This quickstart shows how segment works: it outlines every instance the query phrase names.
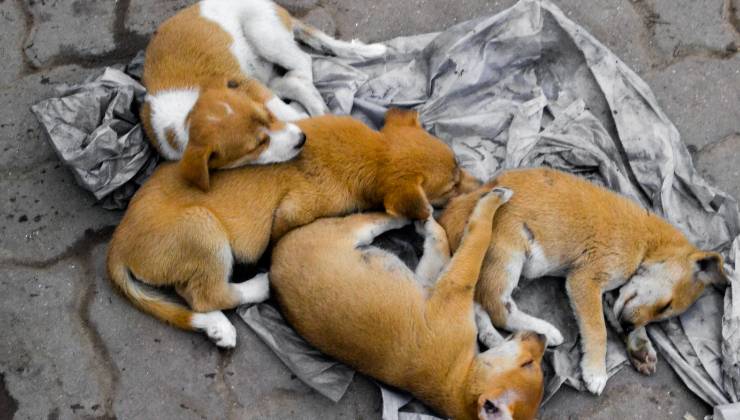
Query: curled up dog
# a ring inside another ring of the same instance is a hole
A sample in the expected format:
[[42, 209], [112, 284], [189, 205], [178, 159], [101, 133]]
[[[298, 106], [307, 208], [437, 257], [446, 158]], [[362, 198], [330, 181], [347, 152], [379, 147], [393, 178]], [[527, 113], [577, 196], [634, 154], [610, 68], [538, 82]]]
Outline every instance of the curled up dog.
[[[219, 144], [223, 141], [216, 133], [239, 130], [236, 126], [240, 118], [248, 118], [251, 114], [241, 112], [251, 103], [263, 104], [281, 122], [291, 122], [308, 116], [286, 104], [283, 100], [295, 100], [313, 116], [325, 114], [327, 107], [314, 86], [311, 57], [299, 48], [297, 40], [323, 52], [346, 57], [378, 57], [385, 54], [387, 48], [381, 44], [367, 45], [357, 41], [346, 42], [335, 39], [293, 17], [285, 10], [269, 0], [202, 0], [171, 17], [159, 27], [147, 48], [142, 82], [147, 89], [147, 96], [141, 111], [143, 126], [150, 141], [165, 159], [177, 160], [182, 157], [188, 143], [195, 136], [202, 143]], [[210, 119], [216, 128], [213, 132], [192, 133], [192, 126], [196, 120]], [[273, 158], [242, 162], [259, 164], [280, 161]], [[257, 143], [249, 142], [253, 150]]]
[[521, 277], [533, 279], [548, 275], [565, 276], [567, 292], [579, 326], [583, 353], [581, 367], [585, 386], [593, 393], [600, 394], [606, 383], [606, 329], [601, 295], [612, 290], [620, 291], [614, 307], [614, 316], [628, 335], [628, 353], [633, 364], [642, 373], [655, 371], [656, 355], [643, 326], [683, 313], [699, 296], [706, 286], [725, 282], [722, 257], [717, 253], [698, 249], [676, 228], [655, 214], [651, 214], [628, 199], [577, 177], [558, 171], [543, 168], [514, 170], [503, 173], [477, 191], [454, 198], [439, 220], [447, 232], [453, 250], [460, 244], [465, 224], [480, 196], [494, 186], [508, 188], [515, 192], [513, 198], [497, 212], [476, 297], [490, 317], [477, 317], [483, 341], [493, 346], [501, 339], [492, 325], [511, 331], [532, 330], [547, 335], [549, 345], [558, 345], [564, 340], [557, 328], [547, 322], [522, 312], [511, 297]]
[[[368, 209], [384, 208], [390, 214], [411, 219], [426, 219], [430, 214], [430, 205], [444, 205], [449, 199], [475, 184], [467, 174], [458, 167], [452, 149], [424, 131], [415, 112], [392, 110], [387, 113], [384, 127], [379, 132], [350, 117], [325, 116], [301, 120], [296, 124], [307, 137], [301, 155], [288, 162], [272, 165], [251, 165], [227, 170], [209, 171], [209, 163], [223, 158], [220, 150], [207, 145], [189, 144], [181, 162], [162, 164], [133, 198], [109, 245], [107, 263], [109, 277], [128, 299], [142, 310], [182, 329], [203, 331], [220, 347], [233, 347], [236, 342], [235, 329], [220, 310], [265, 300], [269, 292], [267, 273], [238, 284], [229, 283], [233, 262], [255, 263], [271, 244], [291, 229], [307, 224], [320, 217], [337, 216]], [[252, 119], [257, 131], [268, 130], [272, 120], [266, 107], [255, 105], [256, 116]], [[169, 286], [174, 288], [190, 307], [169, 300], [141, 283], [153, 286]]]
[[516, 334], [512, 339], [483, 353], [478, 352], [473, 304], [474, 290], [487, 246], [490, 242], [494, 212], [512, 195], [506, 189], [498, 189], [484, 193], [475, 206], [457, 252], [450, 258], [445, 233], [430, 216], [424, 225], [425, 235], [424, 253], [414, 273], [394, 254], [371, 246], [373, 239], [384, 232], [402, 226], [406, 222], [383, 214], [363, 214], [320, 220], [289, 233], [275, 245], [270, 274], [274, 290], [286, 319], [304, 338], [323, 352], [383, 382], [410, 392], [441, 414], [457, 419], [534, 419], [543, 393], [543, 378], [540, 364], [545, 346], [545, 336], [527, 332]]

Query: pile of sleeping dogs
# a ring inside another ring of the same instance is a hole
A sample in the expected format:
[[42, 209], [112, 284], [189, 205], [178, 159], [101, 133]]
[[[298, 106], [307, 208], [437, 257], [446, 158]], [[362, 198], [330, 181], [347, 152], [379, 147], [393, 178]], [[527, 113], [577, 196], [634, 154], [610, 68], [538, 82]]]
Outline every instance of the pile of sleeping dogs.
[[[582, 376], [590, 392], [601, 393], [606, 382], [606, 333], [601, 294], [619, 289], [613, 313], [622, 328], [633, 364], [643, 373], [653, 373], [657, 357], [645, 333], [645, 324], [680, 314], [696, 300], [707, 285], [725, 281], [721, 255], [696, 249], [676, 228], [625, 198], [573, 176], [548, 169], [508, 170], [482, 186], [459, 168], [449, 147], [423, 130], [414, 111], [389, 110], [379, 132], [350, 117], [330, 116], [312, 81], [311, 59], [295, 42], [338, 56], [374, 57], [386, 54], [385, 46], [339, 41], [297, 20], [269, 0], [205, 0], [178, 13], [161, 26], [147, 49], [144, 80], [149, 93], [141, 114], [147, 134], [161, 154], [174, 162], [162, 164], [134, 197], [109, 246], [107, 265], [110, 279], [131, 302], [144, 311], [181, 329], [203, 331], [220, 347], [235, 347], [237, 333], [221, 310], [267, 300], [271, 288], [287, 320], [308, 341], [327, 354], [383, 382], [409, 391], [440, 413], [455, 418], [530, 419], [535, 416], [544, 390], [540, 364], [545, 345], [558, 346], [564, 339], [555, 326], [520, 311], [511, 296], [520, 278], [565, 275], [568, 294], [582, 334]], [[424, 254], [413, 272], [392, 253], [370, 246], [376, 236], [413, 221], [424, 238]], [[241, 283], [229, 282], [234, 262], [254, 263], [271, 248], [271, 270]], [[189, 307], [166, 298], [150, 286], [172, 286]], [[437, 224], [432, 215], [433, 207], [446, 206]], [[283, 99], [294, 100], [312, 117], [285, 103]], [[495, 327], [516, 333], [502, 339]], [[476, 337], [489, 349], [480, 353]], [[384, 213], [357, 213], [384, 208]]]

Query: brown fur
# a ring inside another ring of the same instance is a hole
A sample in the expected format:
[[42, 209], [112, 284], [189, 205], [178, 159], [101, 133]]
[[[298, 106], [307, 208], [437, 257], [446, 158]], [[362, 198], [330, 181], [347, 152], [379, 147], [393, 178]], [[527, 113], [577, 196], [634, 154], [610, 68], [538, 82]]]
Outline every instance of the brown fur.
[[[108, 253], [108, 271], [113, 282], [141, 309], [181, 328], [191, 329], [191, 310], [164, 301], [158, 296], [145, 294], [136, 287], [129, 274], [152, 286], [173, 286], [195, 311], [204, 312], [232, 308], [239, 303], [233, 288], [227, 281], [231, 271], [230, 256], [241, 262], [255, 262], [263, 253], [271, 240], [276, 240], [289, 230], [325, 216], [335, 216], [389, 204], [388, 210], [410, 218], [422, 218], [428, 215], [429, 202], [442, 204], [459, 192], [461, 178], [452, 151], [443, 143], [418, 127], [405, 125], [390, 112], [385, 126], [378, 132], [349, 117], [325, 116], [301, 121], [299, 125], [308, 138], [303, 152], [297, 159], [277, 165], [251, 166], [216, 172], [210, 175], [208, 192], [193, 187], [186, 179], [204, 175], [201, 158], [184, 159], [178, 164], [163, 164], [137, 193], [113, 236]], [[186, 154], [200, 154], [190, 150], [201, 147], [195, 142], [189, 146]], [[420, 203], [410, 207], [394, 207], [395, 203]]]
[[[583, 367], [603, 366], [606, 352], [606, 331], [602, 309], [602, 293], [609, 288], [622, 287], [621, 292], [641, 296], [646, 289], [657, 288], [655, 296], [642, 297], [630, 303], [626, 296], [619, 296], [626, 303], [620, 319], [626, 330], [638, 329], [651, 322], [680, 314], [697, 299], [707, 284], [723, 281], [722, 258], [718, 253], [699, 251], [674, 227], [659, 217], [644, 210], [628, 199], [577, 177], [550, 169], [524, 169], [505, 172], [477, 191], [459, 197], [450, 202], [439, 222], [447, 231], [451, 249], [458, 247], [465, 224], [479, 196], [494, 185], [514, 190], [513, 198], [498, 211], [493, 226], [493, 233], [477, 290], [476, 298], [490, 314], [494, 325], [505, 328], [513, 303], [503, 291], [512, 286], [506, 274], [509, 263], [519, 255], [530, 256], [535, 243], [539, 246], [552, 266], [549, 274], [560, 272], [567, 276], [567, 289], [579, 323], [584, 350]], [[657, 268], [668, 274], [663, 278], [643, 277], [640, 271]], [[662, 281], [668, 284], [664, 289], [654, 285]]]
[[544, 349], [544, 337], [533, 334], [521, 334], [500, 348], [478, 354], [473, 311], [473, 295], [486, 247], [490, 240], [492, 216], [502, 202], [496, 195], [491, 194], [480, 200], [479, 209], [470, 221], [460, 247], [428, 296], [414, 279], [413, 274], [393, 256], [382, 251], [358, 247], [357, 236], [372, 227], [388, 224], [390, 219], [387, 215], [373, 214], [354, 215], [341, 219], [323, 219], [289, 233], [277, 244], [273, 254], [270, 278], [281, 307], [287, 319], [300, 334], [322, 351], [383, 382], [409, 391], [443, 415], [457, 419], [500, 418], [494, 412], [507, 412], [517, 420], [534, 418], [543, 392], [543, 377], [539, 366]]

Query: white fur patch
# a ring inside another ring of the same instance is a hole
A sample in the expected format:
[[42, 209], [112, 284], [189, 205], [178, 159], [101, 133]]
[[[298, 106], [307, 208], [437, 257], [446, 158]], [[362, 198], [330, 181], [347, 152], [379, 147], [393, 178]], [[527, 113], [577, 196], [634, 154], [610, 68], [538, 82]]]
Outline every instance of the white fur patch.
[[261, 273], [251, 279], [244, 282], [233, 285], [240, 294], [240, 305], [245, 304], [252, 304], [262, 302], [269, 298], [269, 278], [268, 273]]
[[236, 344], [236, 331], [234, 327], [221, 311], [215, 311], [206, 313], [195, 313], [191, 319], [191, 326], [196, 329], [205, 332], [210, 339], [218, 346], [224, 348], [233, 348]]
[[303, 137], [303, 134], [299, 127], [291, 123], [286, 123], [284, 129], [279, 131], [267, 131], [270, 138], [269, 146], [260, 155], [254, 162], [258, 164], [263, 164], [285, 162], [297, 156], [302, 149], [298, 146]]
[[[187, 117], [198, 99], [199, 89], [178, 89], [161, 91], [151, 95], [147, 95], [146, 100], [150, 104], [151, 114], [151, 124], [156, 138], [154, 139], [164, 157], [169, 160], [179, 160], [182, 156], [187, 145], [189, 137], [187, 122]], [[173, 148], [167, 140], [167, 130], [172, 130], [178, 148]]]
[[265, 104], [269, 111], [273, 113], [279, 120], [287, 122], [292, 122], [303, 119], [308, 118], [308, 115], [304, 113], [298, 111], [284, 102], [276, 96], [273, 97], [265, 103]]
[[529, 253], [522, 269], [523, 276], [528, 279], [535, 279], [547, 275], [551, 275], [564, 274], [562, 273], [558, 273], [560, 266], [559, 262], [554, 259], [547, 257], [542, 247], [535, 241], [531, 241], [529, 245], [530, 247]]
[[252, 30], [265, 34], [266, 39], [271, 32], [278, 30], [287, 31], [282, 25], [275, 11], [273, 3], [267, 0], [246, 0], [242, 1], [226, 0], [203, 0], [200, 4], [201, 16], [217, 24], [233, 38], [230, 48], [231, 52], [238, 62], [243, 73], [250, 75], [264, 82], [270, 79], [273, 69], [272, 64], [262, 60], [253, 48], [245, 34], [244, 28], [248, 26]]

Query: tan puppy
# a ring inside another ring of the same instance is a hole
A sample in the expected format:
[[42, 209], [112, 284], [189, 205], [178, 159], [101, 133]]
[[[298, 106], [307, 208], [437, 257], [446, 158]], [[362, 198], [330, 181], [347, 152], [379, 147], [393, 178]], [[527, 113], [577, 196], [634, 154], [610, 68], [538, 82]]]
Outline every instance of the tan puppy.
[[289, 233], [275, 246], [270, 274], [273, 287], [285, 317], [301, 335], [323, 352], [383, 382], [409, 391], [441, 414], [457, 419], [534, 419], [543, 393], [543, 379], [540, 363], [544, 350], [545, 337], [534, 333], [519, 334], [513, 339], [483, 353], [478, 352], [473, 311], [473, 295], [486, 247], [491, 237], [491, 221], [497, 208], [511, 196], [511, 191], [495, 190], [479, 200], [460, 246], [448, 265], [439, 265], [439, 261], [449, 259], [445, 232], [430, 218], [426, 225], [425, 250], [415, 274], [394, 255], [370, 245], [375, 237], [386, 231], [402, 226], [404, 221], [381, 214], [360, 214], [343, 218], [323, 219]]
[[[289, 13], [269, 0], [204, 0], [181, 11], [160, 26], [148, 46], [145, 59], [143, 82], [148, 91], [141, 115], [146, 134], [163, 157], [170, 160], [180, 160], [190, 138], [194, 135], [189, 128], [194, 119], [211, 117], [215, 126], [231, 130], [231, 121], [220, 117], [225, 114], [241, 118], [249, 118], [249, 114], [240, 113], [238, 97], [226, 95], [228, 91], [237, 92], [244, 98], [263, 104], [281, 121], [294, 121], [307, 116], [282, 102], [280, 98], [293, 99], [305, 107], [312, 116], [325, 113], [326, 105], [314, 86], [310, 56], [298, 47], [296, 38], [319, 50], [341, 56], [371, 57], [385, 55], [386, 47], [380, 44], [366, 45], [359, 42], [348, 43], [331, 38], [322, 32], [291, 17]], [[220, 128], [206, 134], [217, 134], [199, 140], [204, 143], [218, 144]], [[291, 156], [282, 155], [249, 163], [268, 163], [289, 160]], [[293, 133], [283, 133], [286, 142], [298, 143], [295, 126], [289, 125]], [[211, 101], [204, 95], [209, 92], [214, 92]]]
[[[140, 309], [183, 329], [202, 330], [221, 347], [235, 346], [235, 330], [220, 310], [265, 300], [268, 294], [267, 274], [239, 284], [228, 283], [234, 261], [254, 263], [262, 256], [271, 240], [276, 240], [291, 229], [311, 222], [320, 217], [341, 215], [360, 210], [384, 207], [390, 214], [423, 220], [430, 215], [429, 203], [442, 206], [465, 185], [466, 175], [458, 168], [451, 148], [421, 129], [414, 112], [394, 110], [387, 113], [385, 127], [379, 132], [350, 117], [326, 116], [303, 120], [298, 124], [308, 137], [303, 153], [296, 159], [279, 165], [245, 167], [208, 173], [207, 161], [219, 158], [213, 150], [191, 144], [179, 164], [163, 164], [136, 194], [110, 243], [107, 262], [110, 279]], [[197, 314], [182, 305], [170, 302], [140, 286], [133, 278], [153, 286], [173, 286]], [[192, 187], [193, 183], [211, 187], [206, 191]]]
[[[478, 191], [461, 196], [452, 201], [439, 220], [448, 233], [452, 250], [458, 246], [466, 221], [480, 196], [494, 185], [514, 190], [514, 198], [499, 210], [494, 221], [493, 234], [477, 291], [477, 299], [489, 314], [496, 326], [512, 331], [523, 329], [533, 330], [547, 335], [549, 344], [558, 345], [564, 340], [559, 331], [549, 323], [521, 312], [510, 297], [521, 276], [532, 279], [548, 275], [563, 275], [567, 277], [566, 287], [579, 325], [583, 349], [582, 367], [584, 381], [591, 392], [601, 394], [607, 379], [605, 363], [607, 334], [602, 309], [602, 293], [620, 288], [613, 313], [630, 336], [628, 350], [633, 363], [643, 373], [653, 372], [657, 359], [643, 328], [646, 324], [680, 314], [698, 298], [706, 285], [725, 281], [720, 254], [698, 250], [674, 227], [656, 215], [648, 212], [626, 198], [572, 175], [549, 169], [508, 170]], [[489, 344], [495, 343], [495, 329], [479, 319], [481, 332], [487, 331]]]

